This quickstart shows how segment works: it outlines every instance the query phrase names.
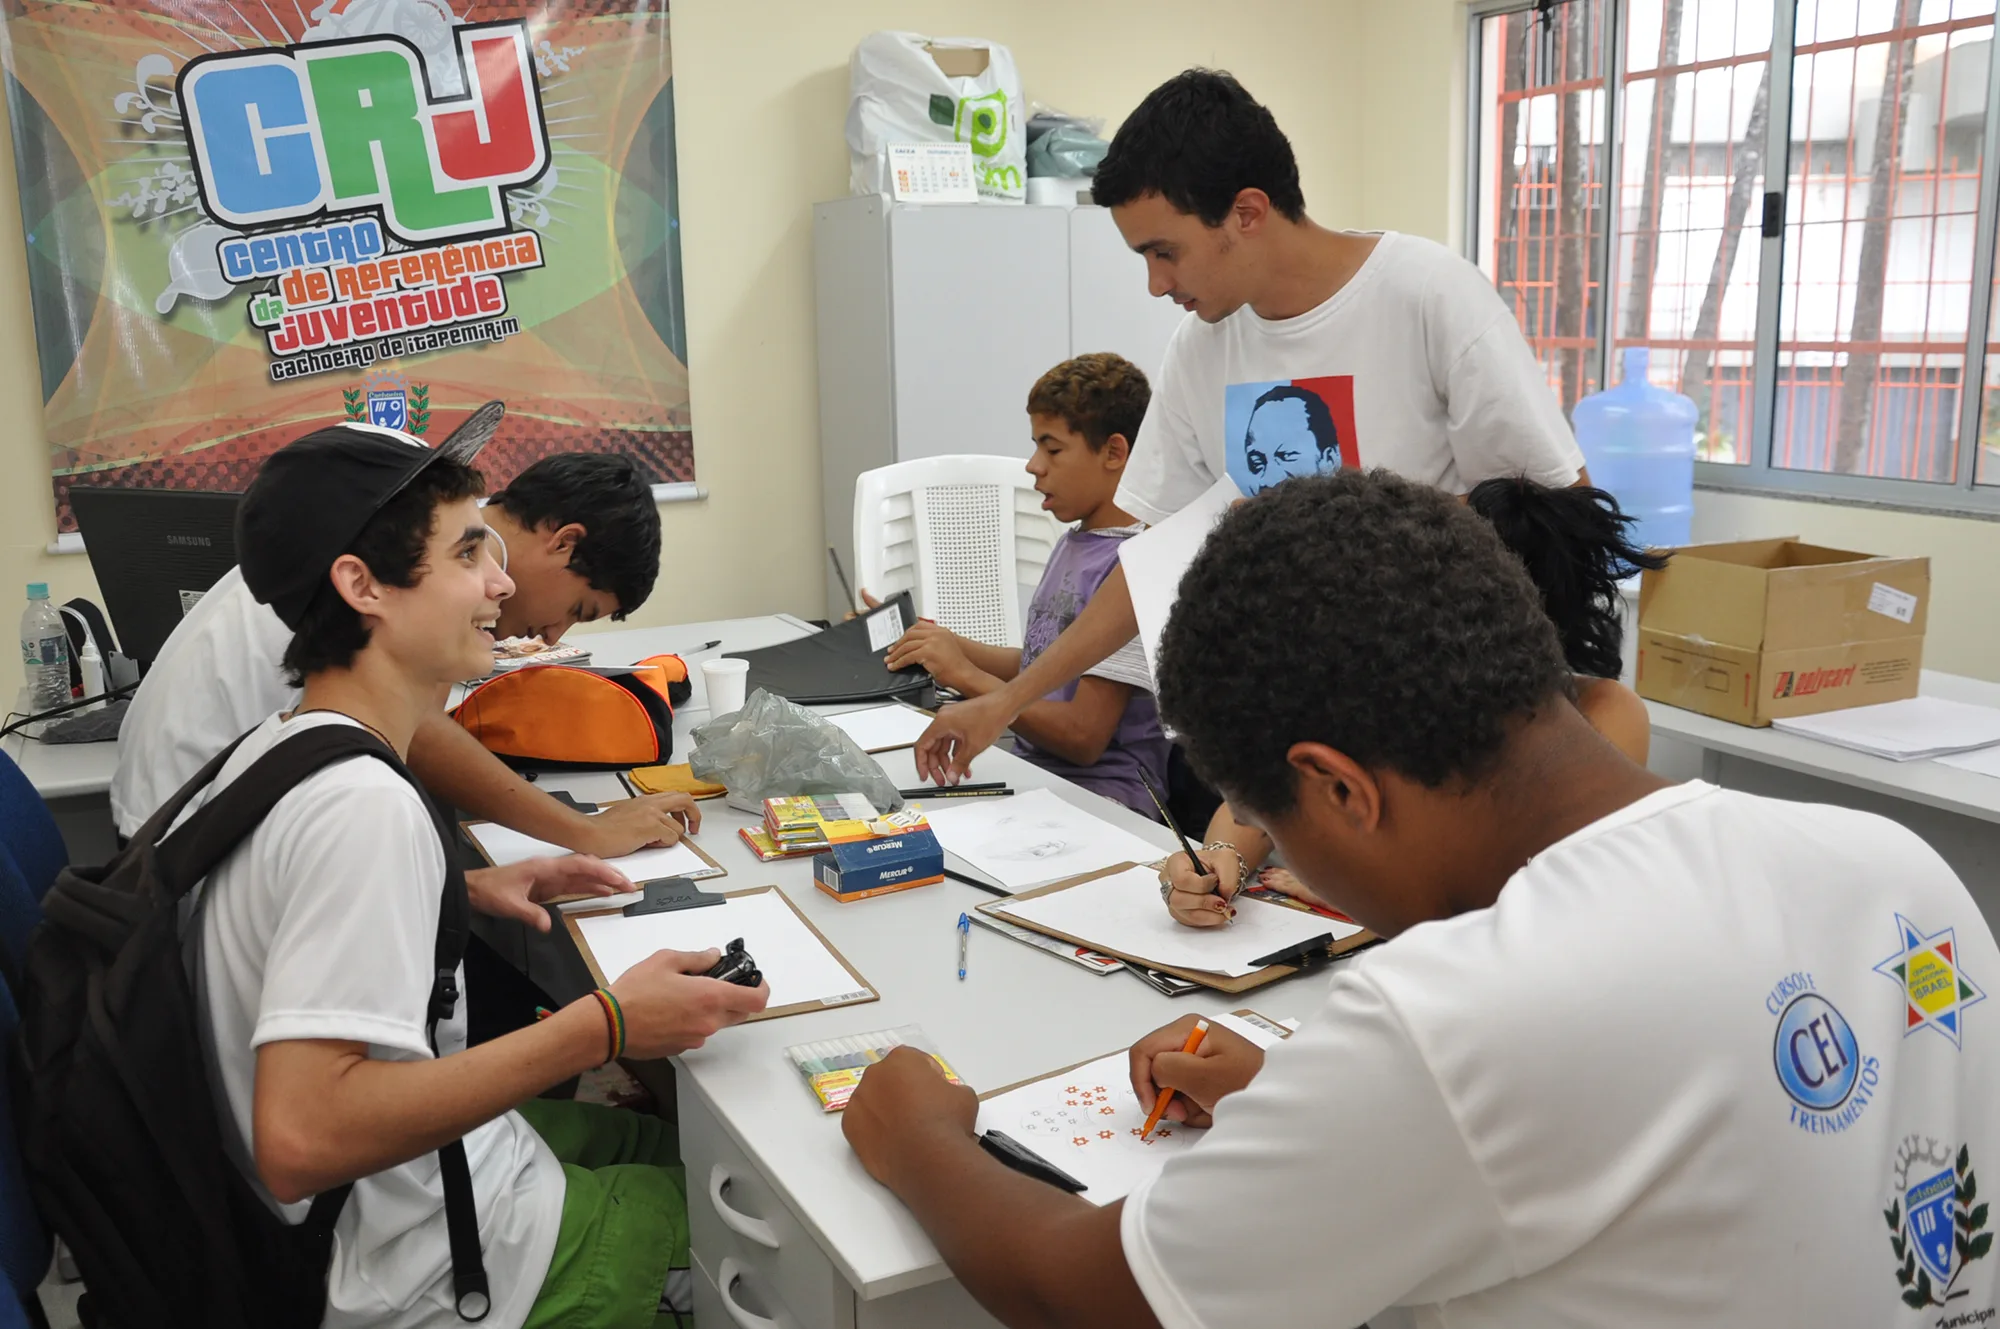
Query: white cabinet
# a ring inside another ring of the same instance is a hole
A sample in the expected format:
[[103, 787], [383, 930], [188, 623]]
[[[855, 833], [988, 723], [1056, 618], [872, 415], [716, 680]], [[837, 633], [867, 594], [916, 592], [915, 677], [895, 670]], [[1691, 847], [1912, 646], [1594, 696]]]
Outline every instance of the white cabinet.
[[687, 1186], [690, 1245], [695, 1263], [696, 1320], [701, 1329], [937, 1329], [1000, 1329], [955, 1280], [931, 1283], [871, 1301], [861, 1299], [780, 1194], [729, 1135], [694, 1087], [683, 1082], [678, 1099], [680, 1142]]
[[[854, 478], [863, 471], [907, 459], [958, 453], [988, 453], [1026, 458], [1031, 449], [1025, 411], [1027, 393], [1041, 373], [1075, 353], [1115, 350], [1153, 374], [1181, 312], [1169, 301], [1148, 296], [1144, 263], [1126, 248], [1106, 210], [1097, 208], [897, 204], [871, 194], [818, 204], [814, 210], [820, 434], [826, 535], [852, 578], [851, 518]], [[836, 618], [847, 607], [830, 568], [825, 575], [826, 603]]]

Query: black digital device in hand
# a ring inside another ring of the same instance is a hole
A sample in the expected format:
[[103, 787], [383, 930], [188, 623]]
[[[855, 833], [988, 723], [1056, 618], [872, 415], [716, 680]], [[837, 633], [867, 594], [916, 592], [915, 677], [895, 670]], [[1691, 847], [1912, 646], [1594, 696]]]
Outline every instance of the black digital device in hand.
[[703, 976], [746, 987], [756, 987], [764, 980], [754, 961], [745, 948], [743, 938], [738, 938], [731, 941], [720, 959]]

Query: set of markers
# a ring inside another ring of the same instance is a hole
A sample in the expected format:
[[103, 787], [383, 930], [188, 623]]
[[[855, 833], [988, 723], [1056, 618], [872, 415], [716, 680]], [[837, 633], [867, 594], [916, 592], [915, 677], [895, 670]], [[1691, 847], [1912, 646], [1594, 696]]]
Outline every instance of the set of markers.
[[882, 1060], [894, 1047], [911, 1046], [931, 1056], [952, 1083], [962, 1082], [918, 1026], [909, 1026], [790, 1046], [784, 1051], [828, 1113], [843, 1110], [867, 1067]]

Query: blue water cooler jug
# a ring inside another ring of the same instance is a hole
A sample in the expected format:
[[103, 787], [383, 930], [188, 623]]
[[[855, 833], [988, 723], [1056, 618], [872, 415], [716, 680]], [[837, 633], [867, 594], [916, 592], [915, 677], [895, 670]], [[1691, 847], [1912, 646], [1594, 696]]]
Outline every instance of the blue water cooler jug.
[[1635, 543], [1645, 547], [1672, 547], [1690, 544], [1697, 407], [1688, 396], [1651, 385], [1647, 380], [1648, 348], [1632, 346], [1623, 350], [1623, 380], [1618, 386], [1579, 400], [1572, 413], [1573, 424], [1593, 485], [1613, 493], [1626, 513], [1637, 519], [1632, 532]]

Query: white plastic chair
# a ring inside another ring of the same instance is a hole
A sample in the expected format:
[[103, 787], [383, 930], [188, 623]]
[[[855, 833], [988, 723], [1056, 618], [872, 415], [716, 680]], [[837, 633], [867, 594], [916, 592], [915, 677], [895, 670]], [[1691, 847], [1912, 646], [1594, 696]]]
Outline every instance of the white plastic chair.
[[857, 478], [853, 511], [853, 538], [859, 586], [882, 598], [910, 589], [917, 613], [965, 637], [990, 645], [1020, 646], [1023, 639], [1023, 611], [1065, 527], [1040, 508], [1041, 499], [1021, 459], [992, 455], [954, 455], [916, 459], [861, 473]]

